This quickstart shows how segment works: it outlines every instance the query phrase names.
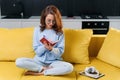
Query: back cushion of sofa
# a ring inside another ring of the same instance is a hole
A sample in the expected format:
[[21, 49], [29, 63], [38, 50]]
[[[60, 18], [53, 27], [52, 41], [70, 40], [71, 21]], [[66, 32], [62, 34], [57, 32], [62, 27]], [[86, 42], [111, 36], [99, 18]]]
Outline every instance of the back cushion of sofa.
[[33, 57], [34, 53], [34, 51], [32, 47], [32, 42], [34, 27], [28, 27], [30, 28], [25, 28], [9, 29], [5, 29], [1, 28], [0, 31], [0, 60], [8, 61], [11, 60], [9, 61], [13, 61], [17, 58], [22, 57], [29, 57], [29, 58]]
[[65, 51], [63, 55], [63, 59], [66, 61], [73, 63], [77, 63], [88, 64], [89, 62], [89, 57], [88, 48], [90, 40], [91, 40], [92, 34], [93, 33], [92, 30], [86, 29], [81, 30], [79, 29], [80, 30], [68, 29], [64, 29], [65, 41]]
[[106, 36], [107, 35], [93, 35], [90, 42], [89, 49], [89, 56], [92, 57], [96, 57], [103, 43]]

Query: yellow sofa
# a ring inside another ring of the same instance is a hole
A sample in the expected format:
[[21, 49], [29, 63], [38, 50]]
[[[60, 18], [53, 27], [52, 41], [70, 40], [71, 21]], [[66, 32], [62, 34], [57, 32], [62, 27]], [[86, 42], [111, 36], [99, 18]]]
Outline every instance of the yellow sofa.
[[101, 72], [105, 74], [106, 75], [98, 80], [120, 80], [120, 69], [104, 62], [96, 58], [98, 52], [101, 47], [102, 44], [106, 36], [107, 35], [93, 35], [90, 42], [89, 49], [90, 64], [73, 64], [74, 66], [74, 71], [70, 74], [62, 76], [25, 76], [24, 74], [25, 70], [16, 67], [16, 66], [14, 61], [19, 57], [27, 57], [32, 58], [34, 56], [34, 52], [32, 48], [32, 40], [34, 27], [30, 27], [30, 28], [10, 29], [10, 30], [8, 29], [0, 28], [0, 80], [94, 80], [94, 79], [79, 75], [79, 72], [83, 70], [84, 70], [85, 67], [90, 66], [94, 66]]

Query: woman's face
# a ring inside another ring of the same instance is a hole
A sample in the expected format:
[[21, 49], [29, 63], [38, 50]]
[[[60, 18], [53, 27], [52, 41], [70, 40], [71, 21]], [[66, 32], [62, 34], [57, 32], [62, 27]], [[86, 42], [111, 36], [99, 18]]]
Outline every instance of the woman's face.
[[48, 14], [46, 17], [45, 21], [46, 27], [47, 29], [51, 29], [55, 24], [54, 16], [52, 14]]

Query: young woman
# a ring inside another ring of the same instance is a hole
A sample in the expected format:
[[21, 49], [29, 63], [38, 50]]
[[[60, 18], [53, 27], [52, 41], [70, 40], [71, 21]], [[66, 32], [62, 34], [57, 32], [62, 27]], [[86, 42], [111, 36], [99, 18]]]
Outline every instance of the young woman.
[[[61, 57], [64, 51], [64, 35], [62, 29], [61, 15], [59, 11], [55, 6], [51, 5], [49, 6], [48, 6], [42, 11], [41, 18], [41, 26], [35, 28], [34, 32], [33, 41], [33, 48], [36, 54], [34, 58], [33, 59], [27, 58], [18, 58], [16, 61], [16, 66], [20, 67], [21, 68], [29, 70], [24, 74], [29, 75], [62, 75], [70, 73], [73, 71], [73, 67], [72, 64], [71, 64], [67, 62], [62, 61], [62, 59]], [[44, 41], [44, 43], [40, 42], [40, 40], [44, 37], [54, 42], [54, 41], [58, 41], [54, 46]]]

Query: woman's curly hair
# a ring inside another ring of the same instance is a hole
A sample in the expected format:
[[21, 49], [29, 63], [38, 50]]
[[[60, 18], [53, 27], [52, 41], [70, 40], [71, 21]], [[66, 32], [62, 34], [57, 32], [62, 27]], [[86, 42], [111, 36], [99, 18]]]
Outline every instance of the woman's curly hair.
[[46, 27], [45, 21], [46, 17], [48, 14], [52, 14], [53, 15], [55, 19], [55, 23], [53, 27], [52, 27], [56, 32], [57, 33], [63, 33], [62, 28], [63, 27], [61, 19], [61, 14], [58, 8], [53, 5], [50, 5], [48, 6], [42, 11], [41, 16], [41, 21], [40, 19], [41, 26], [40, 27], [41, 31], [44, 31]]

